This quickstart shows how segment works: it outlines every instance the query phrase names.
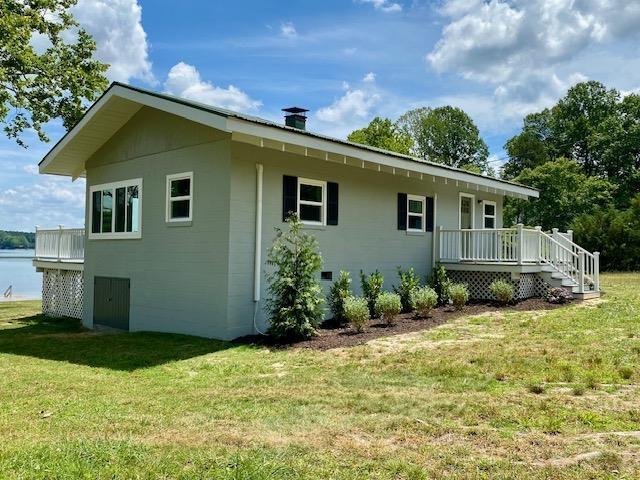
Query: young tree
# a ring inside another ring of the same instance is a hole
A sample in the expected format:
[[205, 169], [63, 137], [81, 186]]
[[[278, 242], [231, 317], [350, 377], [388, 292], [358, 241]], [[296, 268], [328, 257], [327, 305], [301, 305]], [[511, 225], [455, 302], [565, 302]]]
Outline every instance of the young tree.
[[269, 332], [279, 340], [295, 340], [309, 338], [314, 334], [323, 317], [323, 303], [322, 290], [317, 279], [318, 274], [322, 266], [322, 259], [318, 249], [317, 240], [312, 236], [301, 231], [301, 222], [295, 214], [287, 219], [288, 231], [284, 232], [276, 227], [276, 237], [268, 253], [267, 264], [274, 267], [274, 271], [267, 275], [268, 287], [270, 295], [267, 301], [270, 324]]
[[[4, 126], [5, 134], [22, 146], [26, 146], [21, 136], [26, 129], [34, 129], [41, 141], [49, 141], [42, 126], [51, 119], [60, 118], [67, 129], [75, 125], [85, 110], [84, 100], [94, 100], [109, 85], [103, 74], [108, 66], [93, 59], [95, 43], [73, 18], [69, 10], [77, 0], [2, 0], [0, 4], [0, 121]], [[41, 49], [35, 48], [33, 42], [36, 37], [45, 41], [48, 45]]]
[[376, 117], [366, 127], [351, 132], [347, 138], [349, 141], [388, 150], [407, 155], [411, 154], [411, 149], [413, 143], [410, 136], [395, 126], [389, 119]]
[[472, 171], [481, 172], [487, 171], [488, 147], [480, 136], [478, 129], [470, 117], [461, 109], [449, 106], [445, 106], [433, 109], [423, 108], [409, 111], [398, 120], [398, 126], [410, 136], [413, 142], [413, 153], [428, 160], [455, 167], [464, 168]]

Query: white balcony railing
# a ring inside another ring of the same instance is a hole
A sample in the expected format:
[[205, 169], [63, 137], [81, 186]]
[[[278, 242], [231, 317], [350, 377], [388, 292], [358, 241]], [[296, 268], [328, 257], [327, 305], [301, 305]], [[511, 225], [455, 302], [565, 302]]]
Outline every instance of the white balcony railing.
[[583, 291], [585, 287], [599, 292], [599, 252], [590, 253], [573, 242], [571, 232], [561, 233], [555, 228], [551, 234], [544, 233], [539, 227], [528, 229], [520, 225], [514, 228], [488, 229], [445, 229], [437, 227], [438, 261], [446, 263], [460, 263], [533, 264], [545, 264], [574, 282], [578, 287], [579, 291]]
[[84, 258], [85, 232], [83, 228], [72, 228], [66, 229], [61, 226], [59, 228], [51, 229], [41, 229], [36, 226], [35, 259], [51, 260], [65, 262], [82, 262]]

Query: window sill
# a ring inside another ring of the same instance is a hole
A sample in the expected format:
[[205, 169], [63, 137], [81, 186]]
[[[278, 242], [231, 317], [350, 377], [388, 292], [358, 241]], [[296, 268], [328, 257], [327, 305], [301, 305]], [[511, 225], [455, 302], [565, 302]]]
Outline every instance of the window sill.
[[127, 235], [127, 236], [108, 234], [90, 234], [87, 239], [91, 241], [96, 240], [139, 240], [143, 237], [140, 235]]
[[303, 229], [318, 230], [326, 230], [326, 225], [307, 224], [303, 223], [301, 225]]
[[407, 230], [406, 233], [406, 235], [411, 236], [423, 236], [427, 233], [423, 231], [413, 231]]
[[192, 226], [192, 220], [187, 220], [183, 221], [174, 221], [166, 222], [166, 226], [171, 227], [188, 227]]

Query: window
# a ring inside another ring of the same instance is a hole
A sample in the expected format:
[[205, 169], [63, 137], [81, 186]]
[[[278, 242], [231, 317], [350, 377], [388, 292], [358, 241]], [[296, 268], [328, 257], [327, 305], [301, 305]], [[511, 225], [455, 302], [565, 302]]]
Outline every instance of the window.
[[425, 223], [424, 219], [425, 215], [425, 196], [407, 195], [407, 231], [424, 232]]
[[298, 182], [298, 216], [303, 223], [311, 225], [325, 225], [326, 219], [326, 182], [301, 178]]
[[89, 209], [91, 230], [88, 237], [94, 239], [101, 238], [141, 238], [141, 212], [142, 178], [113, 183], [90, 186], [90, 200], [91, 204]]
[[193, 172], [187, 172], [185, 173], [175, 174], [167, 176], [167, 191], [166, 222], [192, 221], [193, 193]]
[[496, 228], [496, 202], [490, 201], [483, 201], [483, 228], [488, 229], [492, 229]]

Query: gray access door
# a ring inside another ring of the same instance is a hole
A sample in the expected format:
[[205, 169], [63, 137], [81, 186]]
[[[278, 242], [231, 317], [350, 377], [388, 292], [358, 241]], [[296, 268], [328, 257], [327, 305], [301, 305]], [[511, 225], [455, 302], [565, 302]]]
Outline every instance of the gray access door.
[[102, 277], [95, 277], [94, 282], [94, 324], [102, 325], [125, 330], [129, 330], [130, 284], [130, 280], [124, 278]]

